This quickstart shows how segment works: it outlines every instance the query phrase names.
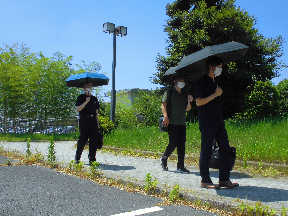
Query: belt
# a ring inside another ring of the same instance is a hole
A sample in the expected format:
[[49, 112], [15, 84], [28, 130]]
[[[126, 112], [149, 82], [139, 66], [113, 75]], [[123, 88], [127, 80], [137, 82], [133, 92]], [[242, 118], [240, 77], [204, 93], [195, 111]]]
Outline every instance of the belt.
[[82, 115], [79, 117], [96, 117], [96, 115]]

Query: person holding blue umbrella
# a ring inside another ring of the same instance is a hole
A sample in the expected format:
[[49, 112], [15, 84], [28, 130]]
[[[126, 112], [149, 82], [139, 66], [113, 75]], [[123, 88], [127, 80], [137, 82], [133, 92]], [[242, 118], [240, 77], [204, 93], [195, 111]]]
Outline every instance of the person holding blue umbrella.
[[104, 74], [90, 73], [86, 72], [81, 74], [72, 75], [65, 81], [68, 87], [76, 87], [83, 88], [85, 93], [78, 96], [77, 100], [75, 105], [80, 117], [79, 122], [79, 139], [77, 144], [77, 148], [75, 158], [76, 165], [80, 160], [84, 147], [89, 138], [89, 163], [92, 164], [92, 162], [96, 161], [96, 156], [95, 158], [97, 148], [101, 148], [102, 144], [100, 144], [101, 136], [102, 136], [99, 132], [99, 127], [98, 110], [100, 107], [97, 97], [92, 95], [93, 87], [96, 86], [108, 85], [109, 79]]
[[77, 148], [75, 158], [75, 162], [78, 164], [80, 160], [84, 147], [89, 138], [89, 154], [88, 156], [90, 164], [96, 160], [96, 156], [95, 158], [97, 147], [97, 138], [99, 130], [98, 109], [100, 108], [99, 103], [97, 98], [91, 94], [93, 90], [93, 86], [91, 82], [89, 82], [84, 85], [83, 89], [86, 92], [78, 96], [76, 103], [76, 109], [79, 113], [80, 118], [79, 123], [79, 139], [77, 144]]

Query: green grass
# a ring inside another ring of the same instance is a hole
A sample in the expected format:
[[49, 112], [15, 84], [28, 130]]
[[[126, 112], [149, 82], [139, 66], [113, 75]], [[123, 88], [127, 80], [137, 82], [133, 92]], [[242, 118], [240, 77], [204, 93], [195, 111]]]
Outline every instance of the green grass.
[[77, 133], [61, 134], [26, 134], [8, 133], [0, 133], [0, 141], [5, 141], [10, 142], [17, 141], [22, 142], [26, 142], [29, 137], [32, 140], [30, 141], [41, 140], [49, 141], [49, 139], [52, 135], [55, 141], [69, 141], [74, 140], [78, 138], [76, 134]]
[[[236, 147], [237, 151], [237, 159], [244, 160], [250, 160], [263, 162], [282, 163], [288, 164], [288, 120], [287, 119], [274, 118], [276, 119], [257, 121], [226, 121], [226, 127], [229, 137], [230, 145]], [[152, 127], [143, 127], [131, 129], [114, 130], [111, 134], [104, 136], [104, 145], [106, 146], [138, 150], [157, 152], [164, 152], [168, 142], [168, 134], [159, 132], [158, 126]], [[26, 141], [29, 137], [31, 141], [40, 140], [44, 140], [49, 141], [49, 137], [52, 135], [55, 141], [70, 141], [78, 139], [78, 133], [68, 134], [12, 134], [0, 134], [0, 141]], [[200, 151], [201, 137], [198, 122], [187, 125], [187, 133], [186, 154], [187, 156], [191, 154], [198, 156]]]
[[237, 148], [237, 158], [245, 160], [250, 160], [266, 162], [283, 163], [288, 163], [288, 120], [286, 119], [280, 120], [265, 120], [258, 122], [246, 123], [231, 123], [227, 124], [227, 129], [231, 145]]
[[[244, 121], [240, 122], [226, 121], [226, 127], [229, 137], [230, 145], [236, 147], [237, 151], [237, 159], [278, 163], [288, 163], [288, 124], [287, 119], [273, 119], [275, 120], [251, 121]], [[158, 127], [154, 127], [116, 130], [109, 135], [105, 136], [104, 141], [105, 145], [115, 147], [149, 151], [156, 152], [164, 152], [168, 142], [168, 134], [159, 132]], [[186, 155], [193, 154], [199, 154], [200, 150], [201, 138], [198, 123], [192, 123], [187, 128], [187, 132]]]

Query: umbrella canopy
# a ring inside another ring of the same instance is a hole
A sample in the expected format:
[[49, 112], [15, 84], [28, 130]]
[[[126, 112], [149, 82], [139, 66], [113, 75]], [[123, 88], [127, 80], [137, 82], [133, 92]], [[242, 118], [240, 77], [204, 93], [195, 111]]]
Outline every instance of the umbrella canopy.
[[169, 82], [174, 80], [176, 76], [176, 73], [177, 67], [170, 67], [165, 73], [163, 76], [162, 81], [165, 82]]
[[188, 83], [192, 83], [198, 80], [206, 71], [206, 62], [209, 56], [217, 56], [221, 58], [225, 64], [232, 62], [244, 56], [249, 47], [237, 42], [229, 42], [227, 43], [206, 47], [201, 50], [191, 54], [183, 58], [178, 65], [176, 71], [178, 74], [178, 76], [183, 76]]
[[91, 82], [95, 88], [97, 86], [108, 85], [109, 79], [109, 78], [102, 74], [92, 73], [85, 72], [87, 73], [72, 75], [67, 79], [65, 81], [68, 87], [74, 87], [83, 88], [86, 83]]

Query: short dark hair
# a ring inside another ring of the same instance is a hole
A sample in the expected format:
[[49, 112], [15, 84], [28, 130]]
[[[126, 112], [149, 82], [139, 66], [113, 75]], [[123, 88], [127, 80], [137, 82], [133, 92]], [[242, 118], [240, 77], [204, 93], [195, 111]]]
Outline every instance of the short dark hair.
[[220, 57], [216, 56], [213, 56], [209, 57], [206, 63], [206, 68], [207, 72], [209, 70], [209, 66], [213, 66], [211, 67], [217, 66], [223, 63], [223, 61]]
[[89, 81], [85, 83], [83, 87], [84, 89], [87, 84], [92, 84], [92, 86], [93, 86], [92, 82]]

